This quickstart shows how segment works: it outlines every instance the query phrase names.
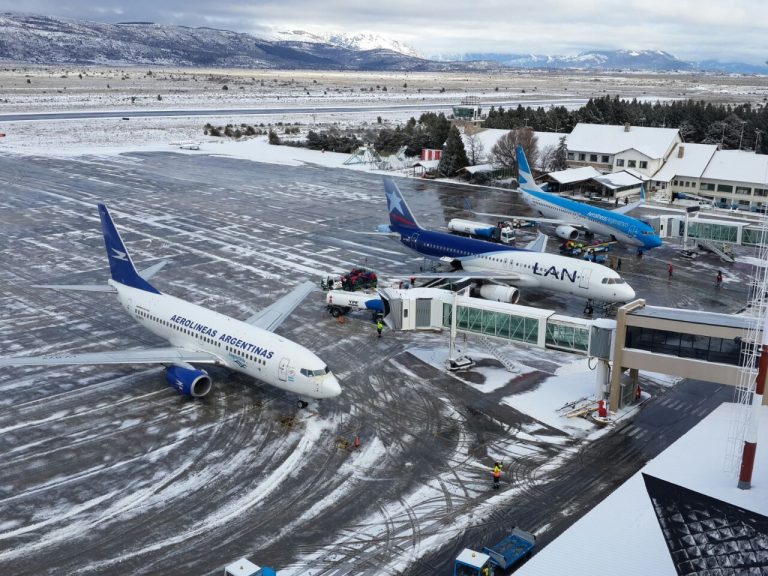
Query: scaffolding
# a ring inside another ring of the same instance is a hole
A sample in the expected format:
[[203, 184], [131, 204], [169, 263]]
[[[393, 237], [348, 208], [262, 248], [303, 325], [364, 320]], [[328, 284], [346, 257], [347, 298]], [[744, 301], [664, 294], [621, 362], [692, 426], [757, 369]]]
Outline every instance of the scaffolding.
[[742, 343], [740, 360], [739, 381], [735, 389], [728, 435], [724, 466], [725, 471], [738, 473], [745, 439], [753, 416], [752, 402], [756, 387], [757, 363], [761, 353], [763, 337], [762, 330], [768, 317], [768, 219], [764, 216], [761, 221], [760, 240], [755, 247], [755, 256], [762, 265], [755, 266], [755, 275], [751, 284], [745, 314], [750, 320], [747, 336]]

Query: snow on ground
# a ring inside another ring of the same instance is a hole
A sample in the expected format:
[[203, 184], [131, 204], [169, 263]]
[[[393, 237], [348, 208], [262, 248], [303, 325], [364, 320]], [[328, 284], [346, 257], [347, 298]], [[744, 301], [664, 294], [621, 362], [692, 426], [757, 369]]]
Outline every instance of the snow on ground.
[[757, 455], [753, 476], [753, 487], [749, 490], [737, 489], [737, 472], [724, 470], [723, 459], [712, 456], [727, 453], [728, 431], [733, 405], [723, 404], [630, 479], [516, 572], [516, 576], [592, 576], [599, 572], [612, 573], [611, 567], [621, 566], [621, 573], [627, 576], [675, 576], [676, 572], [641, 475], [645, 473], [763, 515], [768, 515], [768, 429], [768, 407], [762, 407]]

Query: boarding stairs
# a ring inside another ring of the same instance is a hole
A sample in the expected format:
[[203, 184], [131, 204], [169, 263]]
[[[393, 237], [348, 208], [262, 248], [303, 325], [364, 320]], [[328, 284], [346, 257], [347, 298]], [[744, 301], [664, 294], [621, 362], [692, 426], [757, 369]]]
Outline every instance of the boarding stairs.
[[699, 246], [709, 251], [714, 253], [720, 257], [720, 259], [726, 262], [731, 263], [735, 262], [735, 259], [731, 255], [720, 248], [713, 242], [708, 240], [698, 239], [697, 241]]
[[498, 343], [493, 343], [485, 334], [475, 334], [482, 344], [484, 348], [494, 356], [504, 367], [508, 372], [513, 373], [519, 372], [519, 366], [506, 356], [499, 348]]

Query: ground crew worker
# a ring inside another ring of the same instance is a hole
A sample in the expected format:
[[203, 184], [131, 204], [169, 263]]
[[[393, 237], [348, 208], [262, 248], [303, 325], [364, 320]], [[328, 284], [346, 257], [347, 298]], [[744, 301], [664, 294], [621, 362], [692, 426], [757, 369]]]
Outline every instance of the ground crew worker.
[[673, 267], [671, 263], [669, 263], [668, 266], [668, 275], [669, 279], [671, 279], [673, 275]]
[[382, 333], [383, 326], [384, 326], [382, 321], [381, 318], [378, 318], [376, 324], [377, 333], [377, 337], [380, 338]]
[[719, 270], [716, 277], [716, 287], [720, 287], [722, 283], [723, 278], [722, 271]]
[[500, 485], [500, 480], [502, 468], [502, 464], [497, 461], [494, 466], [493, 473], [493, 489], [499, 489]]
[[482, 569], [482, 576], [490, 576], [490, 568], [488, 564], [486, 564]]

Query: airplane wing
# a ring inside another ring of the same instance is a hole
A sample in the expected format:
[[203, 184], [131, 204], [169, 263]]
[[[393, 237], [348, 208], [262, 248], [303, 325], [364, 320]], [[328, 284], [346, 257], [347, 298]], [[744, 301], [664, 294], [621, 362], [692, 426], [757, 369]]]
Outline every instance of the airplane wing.
[[0, 367], [9, 366], [30, 366], [116, 364], [162, 364], [185, 363], [215, 364], [220, 362], [219, 358], [213, 354], [206, 352], [194, 351], [171, 347], [166, 348], [140, 349], [72, 354], [57, 354], [40, 356], [0, 358]]
[[310, 293], [316, 289], [316, 285], [312, 282], [305, 282], [292, 291], [265, 308], [245, 320], [244, 322], [271, 332], [278, 328], [282, 323], [293, 311]]
[[567, 225], [580, 230], [587, 230], [583, 223], [563, 219], [549, 218], [527, 215], [515, 215], [491, 213], [479, 212], [473, 212], [473, 214], [481, 216], [488, 216], [497, 218], [501, 218], [505, 220], [516, 220], [528, 222], [558, 225]]
[[644, 200], [640, 200], [631, 203], [614, 208], [611, 211], [618, 214], [625, 214], [636, 208], [645, 202]]
[[116, 291], [113, 287], [107, 284], [89, 284], [85, 285], [32, 285], [33, 288], [41, 288], [59, 290], [83, 291], [90, 292], [106, 292], [115, 293]]

